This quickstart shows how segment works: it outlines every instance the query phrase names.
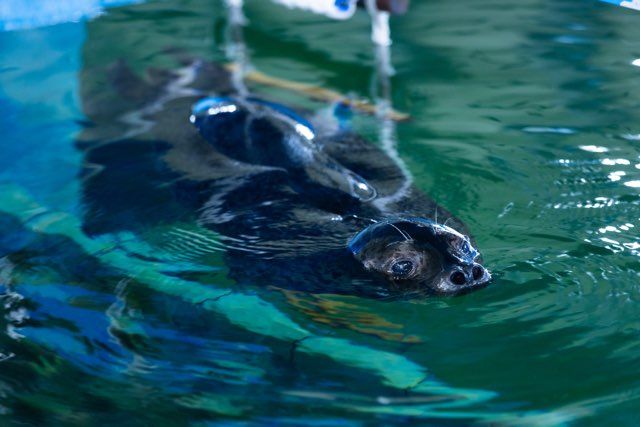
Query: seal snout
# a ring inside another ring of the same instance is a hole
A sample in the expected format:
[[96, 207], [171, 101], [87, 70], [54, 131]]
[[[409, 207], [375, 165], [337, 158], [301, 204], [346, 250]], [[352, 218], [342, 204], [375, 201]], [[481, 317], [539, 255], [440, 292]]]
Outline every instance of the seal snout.
[[481, 265], [476, 263], [456, 270], [450, 275], [449, 279], [451, 283], [457, 286], [474, 285], [485, 284], [490, 278], [490, 273]]

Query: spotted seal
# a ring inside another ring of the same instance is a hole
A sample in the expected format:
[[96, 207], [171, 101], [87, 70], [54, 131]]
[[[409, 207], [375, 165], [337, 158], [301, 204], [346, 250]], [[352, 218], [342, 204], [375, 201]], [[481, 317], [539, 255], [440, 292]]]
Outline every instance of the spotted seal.
[[[98, 70], [83, 73], [82, 95], [84, 110], [93, 123], [82, 132], [78, 146], [85, 152], [83, 191], [85, 231], [90, 234], [131, 231], [139, 234], [159, 224], [194, 222], [218, 234], [229, 276], [238, 286], [267, 284], [276, 287], [322, 293], [352, 294], [380, 298], [434, 294], [449, 295], [464, 293], [485, 286], [491, 278], [464, 224], [414, 186], [407, 186], [406, 175], [386, 152], [350, 130], [319, 131], [300, 111], [259, 98], [236, 96], [227, 70], [217, 63], [189, 60], [179, 70], [156, 70], [143, 79], [119, 62], [106, 73], [111, 89], [105, 94], [105, 86], [92, 83]], [[206, 250], [206, 241], [191, 242]]]

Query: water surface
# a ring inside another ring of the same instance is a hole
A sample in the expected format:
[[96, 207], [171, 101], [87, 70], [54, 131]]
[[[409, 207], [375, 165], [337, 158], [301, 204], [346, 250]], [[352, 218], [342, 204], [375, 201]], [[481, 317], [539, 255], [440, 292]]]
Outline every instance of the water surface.
[[[281, 292], [259, 282], [251, 292], [234, 293], [215, 237], [188, 223], [168, 224], [143, 236], [110, 236], [97, 241], [77, 233], [83, 211], [79, 175], [83, 160], [74, 140], [87, 127], [80, 84], [84, 72], [122, 58], [139, 71], [152, 66], [176, 66], [167, 59], [166, 48], [179, 49], [210, 60], [226, 61], [226, 12], [219, 1], [166, 0], [112, 9], [91, 21], [0, 33], [0, 117], [3, 155], [0, 159], [0, 277], [3, 311], [0, 340], [0, 422], [11, 425], [200, 425], [269, 423], [329, 425], [398, 424], [416, 419], [439, 425], [479, 423], [549, 425], [635, 425], [639, 402], [640, 262], [640, 184], [639, 69], [630, 63], [640, 55], [639, 13], [593, 2], [489, 1], [480, 5], [445, 1], [413, 2], [410, 15], [393, 20], [393, 105], [413, 118], [396, 126], [398, 152], [420, 188], [467, 223], [496, 279], [492, 287], [459, 298], [385, 302], [361, 298]], [[260, 1], [247, 1], [245, 38], [253, 66], [264, 73], [369, 98], [375, 63], [365, 14], [339, 24]], [[157, 254], [163, 267], [188, 263], [210, 269], [196, 281], [175, 282], [128, 252]], [[251, 86], [258, 94], [320, 112], [328, 106], [282, 89]], [[378, 119], [358, 114], [353, 121], [357, 130], [381, 145]], [[210, 242], [210, 252], [193, 251], [194, 243]], [[97, 94], [112, 90], [106, 85], [93, 88]], [[309, 335], [296, 351], [291, 344]]]

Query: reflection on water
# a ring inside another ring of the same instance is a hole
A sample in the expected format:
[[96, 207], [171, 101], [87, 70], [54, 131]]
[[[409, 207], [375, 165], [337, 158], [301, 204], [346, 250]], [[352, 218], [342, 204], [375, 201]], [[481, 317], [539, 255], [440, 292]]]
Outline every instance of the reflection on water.
[[[0, 122], [5, 133], [0, 168], [0, 421], [30, 424], [206, 425], [250, 418], [256, 423], [393, 424], [420, 418], [439, 424], [466, 425], [473, 421], [517, 425], [602, 424], [605, 420], [632, 426], [640, 390], [638, 360], [640, 248], [639, 223], [640, 154], [637, 148], [638, 67], [633, 66], [640, 14], [596, 2], [488, 1], [480, 8], [441, 1], [412, 3], [412, 13], [394, 22], [392, 99], [395, 109], [411, 113], [412, 120], [395, 126], [397, 151], [417, 185], [468, 223], [496, 280], [492, 287], [463, 297], [417, 301], [374, 301], [354, 296], [314, 295], [258, 283], [239, 292], [223, 254], [233, 244], [185, 217], [172, 217], [136, 235], [124, 232], [89, 237], [82, 229], [84, 206], [80, 196], [82, 158], [73, 139], [94, 129], [85, 117], [113, 91], [104, 80], [87, 78], [99, 67], [123, 58], [138, 72], [154, 67], [176, 67], [166, 52], [186, 52], [216, 61], [225, 60], [226, 14], [221, 2], [170, 0], [114, 9], [90, 22], [0, 34]], [[340, 25], [265, 2], [247, 1], [245, 37], [252, 65], [262, 72], [362, 97], [368, 97], [376, 58], [369, 44], [369, 23], [363, 14]], [[328, 107], [285, 90], [254, 85], [249, 88], [264, 97], [319, 113]], [[356, 113], [352, 126], [378, 144], [386, 144], [376, 118]], [[170, 206], [152, 206], [160, 218], [169, 218]]]

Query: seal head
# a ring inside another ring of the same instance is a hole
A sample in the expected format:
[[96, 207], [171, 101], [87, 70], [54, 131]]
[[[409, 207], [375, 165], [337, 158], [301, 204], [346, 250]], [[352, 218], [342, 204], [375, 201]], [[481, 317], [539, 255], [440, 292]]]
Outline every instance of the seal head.
[[480, 264], [481, 260], [479, 252], [473, 247], [468, 237], [449, 227], [424, 218], [404, 218], [378, 222], [369, 226], [357, 234], [349, 243], [348, 247], [350, 251], [366, 270], [382, 276], [391, 283], [394, 290], [409, 293], [415, 292], [442, 295], [455, 295], [468, 292], [487, 285], [492, 277], [489, 271]]

